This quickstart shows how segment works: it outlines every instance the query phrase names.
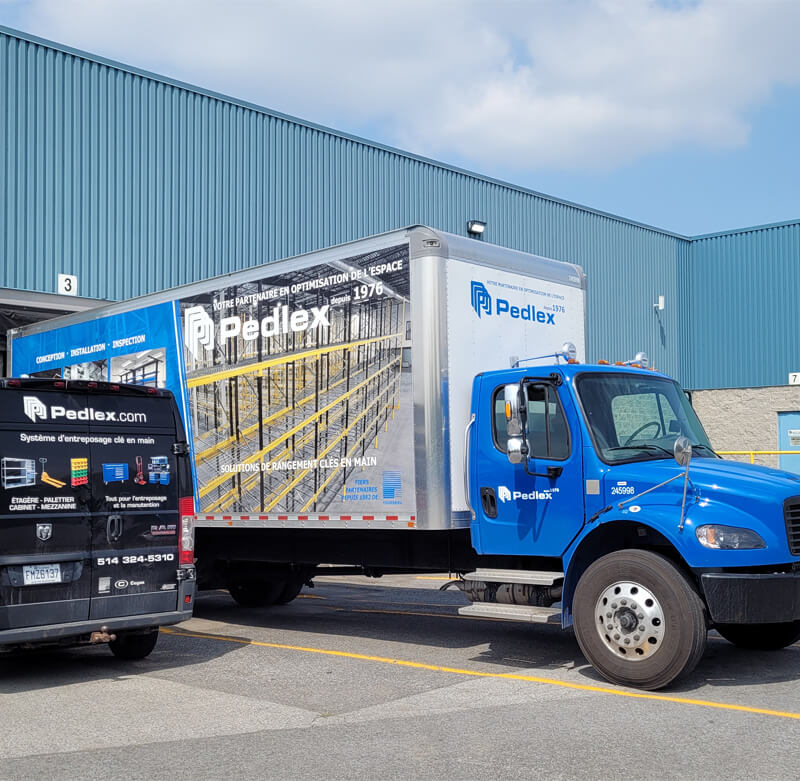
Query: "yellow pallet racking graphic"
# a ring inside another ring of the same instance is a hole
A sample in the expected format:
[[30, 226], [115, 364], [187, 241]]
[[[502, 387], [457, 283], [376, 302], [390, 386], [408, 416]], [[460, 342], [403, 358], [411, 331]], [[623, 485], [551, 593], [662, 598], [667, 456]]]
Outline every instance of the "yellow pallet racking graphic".
[[349, 463], [380, 447], [381, 434], [388, 432], [401, 394], [402, 354], [405, 319], [405, 299], [386, 297], [348, 317], [333, 311], [329, 328], [311, 338], [290, 338], [286, 335], [263, 341], [259, 351], [252, 341], [232, 340], [225, 353], [213, 357], [217, 364], [201, 366], [190, 372], [187, 382], [194, 419], [195, 451], [201, 512], [322, 511], [332, 500], [340, 498], [349, 475], [359, 470]]

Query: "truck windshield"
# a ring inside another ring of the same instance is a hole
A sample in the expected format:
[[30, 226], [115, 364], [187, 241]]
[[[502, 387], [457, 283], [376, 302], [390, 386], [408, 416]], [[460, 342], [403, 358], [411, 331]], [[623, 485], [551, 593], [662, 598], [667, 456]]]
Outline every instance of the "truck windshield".
[[672, 457], [675, 439], [683, 434], [691, 440], [695, 456], [716, 457], [699, 420], [681, 388], [676, 382], [664, 378], [643, 376], [639, 373], [582, 374], [576, 381], [577, 391], [596, 447], [601, 458], [608, 463]]

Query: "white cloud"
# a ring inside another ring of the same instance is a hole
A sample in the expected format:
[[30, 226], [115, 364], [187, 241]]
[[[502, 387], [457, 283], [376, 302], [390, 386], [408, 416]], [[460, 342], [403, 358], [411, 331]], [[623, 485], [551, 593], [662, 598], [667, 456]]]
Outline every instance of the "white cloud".
[[748, 113], [768, 98], [775, 85], [800, 83], [800, 51], [793, 34], [800, 24], [800, 4], [790, 0], [711, 0], [665, 3], [636, 0], [346, 0], [226, 0], [30, 0], [22, 14], [25, 28], [33, 33], [265, 105], [277, 110], [442, 159], [458, 158], [484, 172], [612, 168], [677, 144], [727, 148], [746, 144], [749, 132]]

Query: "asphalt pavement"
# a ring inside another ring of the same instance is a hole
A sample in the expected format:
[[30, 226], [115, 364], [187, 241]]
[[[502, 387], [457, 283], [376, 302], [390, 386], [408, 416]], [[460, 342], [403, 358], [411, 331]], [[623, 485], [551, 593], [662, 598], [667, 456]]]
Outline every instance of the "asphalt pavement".
[[240, 609], [224, 591], [201, 594], [192, 620], [164, 631], [151, 657], [134, 663], [116, 660], [104, 646], [0, 656], [0, 779], [211, 779], [241, 777], [280, 779], [596, 779], [787, 779], [800, 777], [800, 645], [774, 653], [745, 652], [711, 633], [706, 654], [694, 673], [666, 691], [647, 693], [608, 684], [583, 660], [572, 633], [554, 628], [456, 616], [464, 600], [459, 591], [439, 591], [445, 576], [395, 576], [378, 580], [321, 578], [289, 605], [263, 609]]

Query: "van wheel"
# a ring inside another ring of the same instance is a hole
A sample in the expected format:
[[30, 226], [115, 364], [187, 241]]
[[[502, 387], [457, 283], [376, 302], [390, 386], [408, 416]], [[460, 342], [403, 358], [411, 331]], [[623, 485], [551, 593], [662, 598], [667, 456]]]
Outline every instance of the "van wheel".
[[649, 690], [663, 688], [680, 676], [689, 672], [697, 665], [705, 649], [707, 630], [704, 604], [696, 591], [675, 565], [664, 556], [649, 551], [632, 549], [615, 552], [602, 557], [589, 566], [578, 583], [573, 602], [574, 629], [581, 651], [599, 673], [612, 682]]
[[275, 600], [275, 604], [286, 604], [294, 600], [298, 596], [301, 591], [305, 581], [303, 580], [290, 580], [285, 583], [279, 597]]
[[737, 647], [754, 650], [778, 650], [794, 644], [800, 639], [800, 621], [793, 622], [760, 624], [718, 624], [714, 627], [724, 638]]
[[285, 582], [277, 581], [252, 579], [239, 581], [229, 584], [228, 591], [238, 605], [249, 608], [269, 606], [275, 604], [280, 597], [285, 586]]
[[109, 647], [112, 653], [118, 658], [128, 660], [133, 660], [142, 659], [148, 656], [153, 650], [157, 642], [159, 635], [159, 630], [156, 628], [146, 632], [128, 633], [119, 633], [115, 640], [109, 642]]

